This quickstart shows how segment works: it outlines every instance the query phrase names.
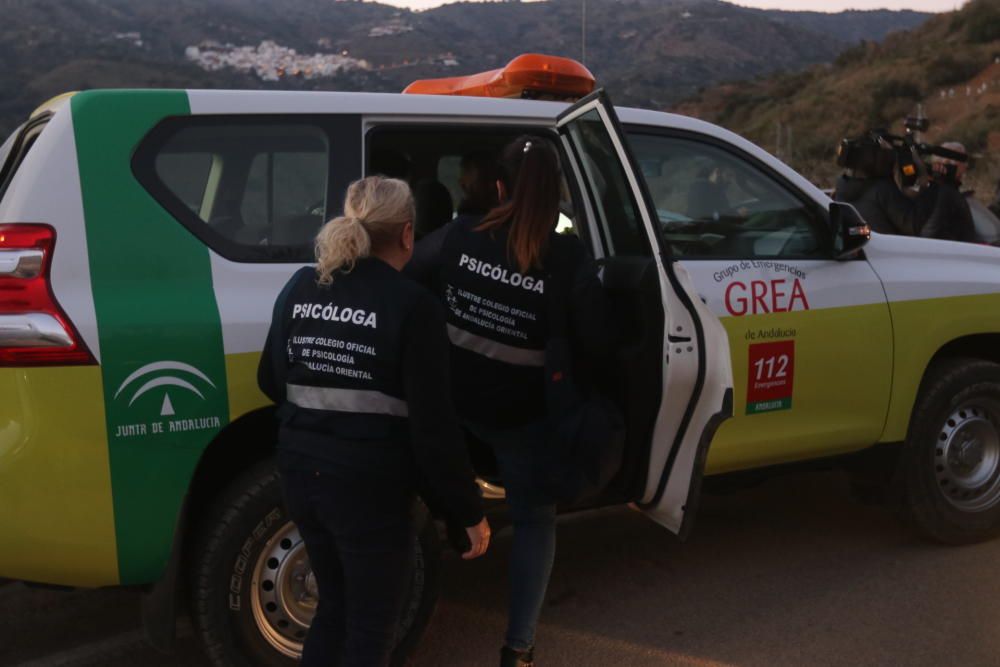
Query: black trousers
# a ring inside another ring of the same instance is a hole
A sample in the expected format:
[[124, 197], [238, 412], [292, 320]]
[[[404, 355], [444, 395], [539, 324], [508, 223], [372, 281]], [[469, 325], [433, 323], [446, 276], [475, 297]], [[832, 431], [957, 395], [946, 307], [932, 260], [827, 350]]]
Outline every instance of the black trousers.
[[320, 463], [311, 468], [299, 457], [291, 467], [279, 459], [287, 508], [303, 539], [319, 589], [320, 601], [306, 640], [301, 664], [305, 667], [383, 667], [388, 664], [395, 641], [395, 632], [411, 577], [415, 538], [412, 515], [414, 494], [402, 484], [388, 484], [385, 479]]

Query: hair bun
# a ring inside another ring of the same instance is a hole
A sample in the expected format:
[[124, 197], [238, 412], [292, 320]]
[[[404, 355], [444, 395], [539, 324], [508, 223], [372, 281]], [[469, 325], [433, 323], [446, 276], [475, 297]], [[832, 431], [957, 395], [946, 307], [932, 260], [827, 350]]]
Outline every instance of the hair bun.
[[407, 223], [411, 222], [414, 216], [412, 195], [409, 186], [404, 181], [373, 176], [352, 182], [345, 196], [343, 214], [326, 223], [317, 233], [315, 245], [317, 262], [318, 284], [330, 285], [336, 272], [349, 272], [360, 259], [371, 256], [372, 250], [399, 239]]

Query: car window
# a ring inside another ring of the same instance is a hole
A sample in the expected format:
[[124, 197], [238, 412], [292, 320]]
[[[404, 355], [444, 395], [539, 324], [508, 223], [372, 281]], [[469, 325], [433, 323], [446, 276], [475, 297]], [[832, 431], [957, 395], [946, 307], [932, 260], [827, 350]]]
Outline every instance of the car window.
[[[462, 163], [463, 155], [456, 155], [447, 154], [441, 156], [437, 161], [436, 179], [447, 188], [454, 202], [461, 202], [465, 195], [461, 186]], [[569, 188], [564, 177], [560, 207], [560, 212], [556, 228], [557, 233], [577, 234], [577, 230], [573, 210], [572, 200]]]
[[171, 191], [195, 214], [200, 215], [213, 157], [210, 153], [180, 152], [175, 153], [163, 153], [156, 156], [156, 172]]
[[244, 235], [250, 238], [260, 238], [278, 245], [293, 245], [311, 242], [319, 228], [326, 219], [327, 154], [325, 150], [304, 150], [300, 151], [273, 151], [258, 153], [252, 158], [246, 184], [240, 203], [240, 213], [245, 226]]
[[268, 181], [269, 153], [260, 153], [253, 156], [250, 162], [246, 186], [240, 202], [240, 211], [245, 224], [253, 228], [265, 228], [268, 220]]
[[316, 233], [331, 213], [328, 209], [330, 182], [336, 182], [337, 190], [358, 176], [359, 164], [348, 151], [331, 180], [330, 131], [336, 124], [290, 118], [258, 120], [247, 116], [228, 118], [181, 118], [164, 121], [140, 145], [132, 164], [139, 182], [183, 225], [224, 257], [238, 261], [308, 261]]
[[316, 127], [289, 125], [242, 125], [230, 127], [190, 127], [179, 130], [157, 152], [154, 171], [167, 190], [196, 214], [203, 223], [224, 238], [241, 245], [297, 245], [310, 243], [324, 220], [326, 204], [327, 168], [329, 153], [325, 134]]
[[465, 195], [461, 186], [461, 173], [462, 155], [458, 154], [447, 154], [440, 156], [437, 162], [437, 171], [436, 176], [437, 180], [445, 186], [448, 190], [453, 202], [461, 202]]
[[727, 149], [695, 139], [632, 131], [627, 134], [657, 211], [660, 231], [674, 255], [690, 258], [730, 258], [821, 257], [828, 254], [824, 218], [815, 206], [804, 202], [749, 160]]
[[16, 173], [46, 125], [52, 114], [47, 114], [30, 121], [16, 130], [4, 143], [0, 150], [0, 201], [4, 197]]
[[[394, 125], [374, 128], [367, 136], [369, 155], [367, 173], [387, 175], [407, 180], [413, 190], [416, 206], [416, 232], [418, 240], [459, 215], [485, 215], [496, 203], [497, 162], [502, 151], [509, 142], [525, 132], [525, 128], [479, 127], [441, 125], [409, 127]], [[579, 234], [571, 189], [564, 178], [556, 231], [563, 234]], [[540, 134], [548, 134], [548, 130], [536, 130]]]
[[17, 138], [23, 127], [23, 125], [14, 131], [0, 146], [0, 170], [4, 166], [11, 152], [13, 146]]
[[597, 223], [603, 234], [611, 256], [650, 256], [651, 252], [638, 203], [634, 198], [623, 166], [612, 143], [605, 124], [597, 110], [591, 110], [570, 122], [567, 126], [573, 145], [580, 153], [577, 157], [584, 179], [588, 182]]

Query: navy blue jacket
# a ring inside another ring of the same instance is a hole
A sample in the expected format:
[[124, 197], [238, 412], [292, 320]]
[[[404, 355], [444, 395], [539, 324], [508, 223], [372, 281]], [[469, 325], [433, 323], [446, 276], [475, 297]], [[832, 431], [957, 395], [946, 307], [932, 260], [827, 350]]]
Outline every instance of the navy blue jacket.
[[442, 308], [432, 294], [377, 258], [361, 259], [351, 272], [336, 273], [331, 286], [318, 286], [315, 269], [307, 266], [295, 274], [278, 297], [258, 373], [259, 388], [278, 405], [280, 451], [381, 478], [386, 483], [415, 485], [432, 505], [466, 526], [476, 525], [482, 517], [481, 505], [463, 436], [454, 411], [449, 371], [449, 348]]
[[552, 292], [558, 284], [569, 303], [571, 341], [574, 345], [576, 365], [582, 370], [589, 363], [608, 358], [611, 348], [606, 317], [606, 298], [595, 267], [578, 237], [551, 233], [541, 268], [522, 274], [509, 258], [506, 229], [476, 231], [481, 218], [474, 216], [460, 216], [446, 226], [425, 237], [419, 244], [405, 272], [434, 291], [446, 306], [449, 337], [452, 343], [452, 378], [459, 414], [465, 419], [493, 428], [515, 428], [546, 416], [544, 354], [548, 339]]

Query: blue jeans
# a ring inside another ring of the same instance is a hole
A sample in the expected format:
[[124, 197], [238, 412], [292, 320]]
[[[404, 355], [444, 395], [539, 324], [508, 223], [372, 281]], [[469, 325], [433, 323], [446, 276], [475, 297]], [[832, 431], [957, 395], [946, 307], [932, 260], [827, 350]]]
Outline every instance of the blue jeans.
[[526, 426], [508, 430], [498, 430], [475, 424], [466, 424], [473, 434], [490, 445], [495, 454], [506, 493], [510, 516], [513, 524], [513, 539], [509, 568], [509, 584], [510, 588], [508, 626], [505, 642], [510, 648], [521, 651], [533, 649], [536, 630], [554, 561], [556, 542], [556, 506], [538, 494], [532, 483], [538, 459], [536, 453], [550, 444], [545, 423], [533, 423]]

